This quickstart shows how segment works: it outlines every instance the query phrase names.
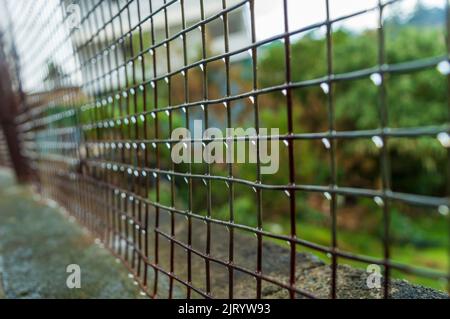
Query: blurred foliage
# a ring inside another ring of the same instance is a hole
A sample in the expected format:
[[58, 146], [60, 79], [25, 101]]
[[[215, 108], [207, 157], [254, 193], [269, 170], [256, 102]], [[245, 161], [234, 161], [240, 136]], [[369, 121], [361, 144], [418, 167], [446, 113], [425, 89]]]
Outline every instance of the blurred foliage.
[[[405, 74], [389, 75], [385, 77], [387, 121], [385, 126], [392, 128], [410, 128], [431, 126], [442, 127], [448, 124], [447, 79], [433, 68]], [[445, 271], [448, 264], [446, 253], [448, 248], [448, 228], [445, 217], [439, 216], [436, 210], [419, 210], [406, 205], [397, 204], [390, 212], [391, 239], [394, 260]], [[391, 138], [388, 143], [392, 189], [399, 192], [445, 197], [446, 187], [447, 151], [435, 140], [435, 136], [414, 138]], [[341, 131], [374, 130], [382, 127], [379, 93], [379, 89], [368, 77], [355, 80], [335, 83], [332, 88], [332, 100], [335, 113], [334, 129]], [[342, 249], [363, 254], [381, 257], [383, 232], [381, 217], [375, 220], [374, 215], [378, 208], [370, 199], [343, 198], [338, 207], [339, 245]], [[385, 26], [386, 42], [386, 61], [390, 64], [403, 63], [421, 59], [446, 56], [445, 35], [441, 28], [408, 26], [390, 20]], [[380, 153], [370, 139], [359, 138], [354, 140], [339, 141], [336, 148], [338, 184], [358, 188], [381, 189]], [[333, 66], [332, 73], [337, 74], [373, 68], [377, 65], [377, 32], [370, 30], [358, 34], [341, 28], [333, 33]], [[291, 48], [293, 81], [298, 82], [325, 77], [327, 73], [326, 54], [326, 39], [313, 32], [293, 43]], [[319, 87], [294, 89], [294, 125], [297, 133], [311, 133], [324, 132], [329, 129], [327, 96]], [[321, 199], [312, 204], [311, 195], [302, 195], [297, 202], [298, 212], [298, 236], [326, 246], [330, 246], [330, 220], [325, 199]], [[326, 149], [318, 143], [315, 147], [303, 147], [296, 152], [295, 157], [300, 158], [297, 173], [302, 184], [329, 184], [329, 157]], [[280, 43], [265, 50], [259, 70], [259, 76], [263, 87], [285, 82], [284, 44]], [[280, 97], [272, 109], [268, 117], [285, 116], [286, 102]], [[279, 205], [276, 198], [271, 198], [274, 210], [268, 212], [284, 210], [286, 222], [281, 229], [289, 229], [288, 205]], [[442, 283], [408, 276], [411, 280], [442, 289]]]
[[[440, 126], [446, 124], [448, 118], [447, 95], [447, 79], [433, 69], [423, 71], [386, 77], [386, 91], [387, 127], [396, 128], [410, 128], [422, 126]], [[440, 196], [445, 194], [445, 164], [446, 152], [434, 138], [418, 138], [416, 139], [390, 139], [389, 144], [392, 172], [393, 189], [397, 191]], [[333, 86], [333, 101], [335, 112], [335, 128], [340, 131], [368, 130], [381, 128], [380, 103], [378, 96], [378, 88], [367, 78], [338, 82]], [[386, 46], [386, 59], [392, 64], [415, 60], [424, 57], [433, 57], [442, 56], [445, 52], [445, 43], [442, 38], [442, 32], [436, 28], [420, 29], [415, 27], [387, 28], [385, 32], [393, 35]], [[336, 74], [375, 67], [377, 60], [377, 35], [375, 31], [366, 31], [358, 35], [342, 29], [333, 33], [333, 73]], [[340, 176], [349, 171], [358, 178], [348, 180], [348, 186], [357, 187], [378, 188], [380, 183], [378, 152], [369, 139], [358, 139], [336, 147]], [[327, 131], [329, 125], [328, 118], [327, 100], [320, 88], [294, 90], [295, 127], [301, 132], [310, 133]], [[291, 56], [300, 56], [299, 62], [292, 65], [293, 81], [299, 81], [326, 76], [325, 38], [317, 38], [316, 33], [311, 33], [292, 45]], [[259, 70], [259, 76], [263, 86], [268, 86], [276, 79], [281, 82], [285, 74], [283, 62], [284, 46], [280, 44], [267, 50]], [[328, 166], [326, 150], [313, 150], [310, 154], [318, 163], [308, 173], [314, 176]], [[281, 98], [272, 113], [285, 108], [285, 102]], [[372, 161], [373, 165], [365, 165]], [[411, 179], [417, 182], [411, 184]]]

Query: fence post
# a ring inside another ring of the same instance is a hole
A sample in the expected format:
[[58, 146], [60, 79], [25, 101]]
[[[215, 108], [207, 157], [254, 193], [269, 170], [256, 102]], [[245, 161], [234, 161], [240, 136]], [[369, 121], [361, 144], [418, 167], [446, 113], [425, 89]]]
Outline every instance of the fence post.
[[1, 54], [0, 57], [0, 127], [3, 131], [10, 157], [18, 182], [23, 183], [29, 180], [29, 171], [27, 162], [21, 151], [22, 145], [19, 135], [19, 131], [15, 122], [15, 119], [19, 112], [17, 96], [13, 91], [10, 78], [7, 63]]

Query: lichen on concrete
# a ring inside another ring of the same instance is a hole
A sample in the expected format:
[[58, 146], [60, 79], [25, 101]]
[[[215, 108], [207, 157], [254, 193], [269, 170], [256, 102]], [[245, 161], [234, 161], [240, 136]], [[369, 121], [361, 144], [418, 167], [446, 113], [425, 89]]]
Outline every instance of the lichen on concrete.
[[[366, 281], [368, 274], [362, 270], [351, 267], [347, 265], [338, 265], [337, 270], [337, 298], [342, 299], [379, 299], [384, 298], [383, 280], [380, 281], [380, 288], [368, 288]], [[321, 262], [319, 262], [314, 265], [309, 267], [304, 267], [301, 263], [298, 267], [296, 279], [297, 287], [304, 291], [313, 292], [316, 297], [321, 298], [327, 298], [330, 296], [331, 278], [331, 267]], [[448, 294], [429, 288], [412, 284], [404, 280], [393, 279], [390, 283], [389, 298], [394, 299], [448, 299]], [[273, 285], [267, 285], [263, 291], [264, 298], [279, 299], [289, 298], [287, 291]], [[303, 298], [299, 294], [297, 298]]]

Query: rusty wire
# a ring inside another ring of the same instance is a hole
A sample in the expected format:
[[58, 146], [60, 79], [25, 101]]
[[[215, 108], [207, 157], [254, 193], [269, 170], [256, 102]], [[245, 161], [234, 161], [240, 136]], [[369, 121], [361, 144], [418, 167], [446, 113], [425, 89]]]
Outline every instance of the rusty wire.
[[0, 129], [0, 166], [7, 167], [11, 167], [11, 163], [9, 157], [9, 152], [7, 146], [6, 141], [3, 135], [3, 133]]
[[[421, 196], [391, 191], [388, 146], [390, 137], [406, 138], [437, 135], [449, 131], [448, 127], [389, 128], [387, 120], [386, 86], [383, 78], [389, 74], [410, 73], [434, 68], [449, 56], [409, 61], [401, 64], [388, 64], [385, 59], [383, 11], [400, 0], [381, 1], [375, 6], [337, 18], [330, 16], [330, 0], [325, 0], [326, 20], [293, 31], [288, 25], [288, 0], [283, 0], [284, 32], [263, 40], [257, 39], [255, 23], [255, 0], [228, 1], [212, 0], [219, 3], [214, 12], [206, 12], [206, 0], [190, 1], [178, 0], [145, 1], [79, 1], [81, 17], [77, 28], [69, 29], [66, 11], [70, 3], [65, 1], [49, 5], [44, 1], [4, 1], [13, 22], [6, 26], [19, 48], [20, 70], [27, 97], [23, 113], [17, 118], [26, 146], [24, 151], [39, 179], [43, 195], [57, 201], [98, 237], [128, 268], [136, 281], [148, 296], [175, 298], [175, 286], [185, 287], [184, 297], [214, 298], [213, 265], [220, 265], [227, 269], [227, 297], [234, 298], [236, 273], [243, 273], [255, 279], [257, 287], [248, 294], [261, 299], [264, 284], [271, 284], [288, 291], [290, 298], [315, 297], [313, 293], [300, 289], [296, 282], [297, 250], [305, 247], [316, 252], [328, 254], [331, 259], [330, 298], [337, 298], [337, 270], [340, 259], [381, 265], [384, 270], [384, 297], [388, 298], [392, 270], [433, 278], [450, 279], [449, 274], [426, 270], [390, 260], [389, 218], [390, 204], [396, 201], [435, 209], [448, 205], [448, 197]], [[287, 133], [268, 137], [277, 138], [288, 147], [289, 180], [283, 185], [265, 184], [261, 176], [259, 158], [256, 167], [256, 181], [233, 176], [233, 164], [227, 164], [225, 175], [215, 175], [208, 164], [202, 173], [194, 171], [190, 164], [185, 171], [179, 171], [164, 153], [174, 142], [160, 127], [167, 125], [170, 133], [175, 126], [173, 119], [174, 114], [181, 114], [188, 129], [192, 110], [202, 107], [202, 119], [207, 128], [210, 124], [210, 114], [217, 105], [225, 105], [224, 127], [234, 127], [231, 111], [234, 102], [245, 99], [252, 100], [255, 128], [259, 129], [259, 97], [264, 94], [278, 92], [285, 101]], [[383, 217], [383, 258], [375, 258], [340, 249], [337, 242], [337, 197], [341, 195], [382, 199]], [[333, 25], [369, 13], [378, 13], [378, 61], [375, 67], [337, 74], [333, 70]], [[338, 132], [335, 127], [333, 88], [336, 83], [367, 78], [374, 74], [381, 78], [378, 88], [378, 110], [381, 115], [378, 130]], [[336, 150], [339, 140], [380, 137], [381, 186], [378, 190], [340, 186], [337, 181]], [[293, 82], [291, 71], [291, 37], [319, 28], [326, 29], [327, 74], [323, 77]], [[296, 194], [303, 192], [327, 193], [329, 197], [331, 246], [325, 246], [304, 240], [297, 235]], [[318, 86], [327, 84], [327, 101], [328, 131], [322, 132], [298, 133], [294, 120], [292, 95], [294, 90]], [[309, 140], [320, 141], [325, 139], [330, 143], [328, 152], [331, 178], [329, 186], [299, 184], [296, 180], [296, 171], [303, 163], [294, 156], [295, 141]], [[258, 85], [258, 48], [281, 40], [284, 47], [285, 83], [263, 88]], [[266, 190], [288, 194], [290, 233], [278, 235], [264, 228], [262, 196]], [[287, 242], [289, 263], [288, 281], [264, 272], [263, 242], [274, 239]], [[235, 223], [234, 199], [237, 185], [255, 190], [254, 211], [257, 217], [257, 226]], [[228, 28], [230, 15], [244, 8], [248, 14], [250, 41], [248, 45], [231, 49]], [[252, 77], [249, 91], [236, 93], [232, 90], [233, 80], [230, 75], [233, 59], [240, 54], [250, 54]], [[255, 269], [248, 268], [235, 260], [236, 230], [257, 237]], [[208, 67], [221, 60], [225, 67], [224, 97], [210, 98], [208, 90]], [[210, 189], [220, 181], [229, 206], [229, 220], [214, 218]], [[216, 20], [222, 21], [224, 53], [209, 55], [208, 24]], [[214, 227], [228, 228], [228, 251], [220, 256], [213, 255]], [[200, 55], [193, 60], [189, 57], [189, 34], [198, 30], [201, 38]], [[47, 86], [49, 58], [68, 63], [63, 71], [53, 68], [60, 78]], [[178, 207], [175, 194], [180, 181], [188, 184], [188, 207]], [[195, 72], [200, 72], [202, 98], [191, 100], [189, 86]], [[205, 242], [202, 250], [193, 246], [197, 221], [205, 222]], [[193, 195], [200, 192], [206, 194], [206, 213], [195, 211], [193, 207]], [[194, 3], [201, 16], [193, 23], [188, 23], [185, 11], [187, 3]], [[172, 101], [171, 86], [181, 84], [184, 90], [183, 101]], [[175, 5], [178, 11], [177, 32], [170, 30], [169, 12]], [[181, 222], [178, 217], [186, 217], [187, 237], [177, 237], [176, 230]], [[201, 258], [204, 263], [203, 269], [192, 269], [193, 258]], [[172, 58], [175, 42], [182, 48], [176, 53], [181, 64], [174, 64]], [[202, 273], [204, 285], [193, 283], [194, 273]], [[180, 260], [175, 256], [178, 249], [185, 250], [186, 259]], [[167, 227], [162, 227], [162, 214], [169, 217]], [[168, 254], [161, 255], [163, 242], [168, 244]], [[177, 273], [178, 268], [185, 268], [185, 278]], [[164, 282], [168, 284], [167, 295], [162, 294]], [[161, 199], [169, 196], [168, 204]], [[161, 189], [163, 182], [170, 187]]]

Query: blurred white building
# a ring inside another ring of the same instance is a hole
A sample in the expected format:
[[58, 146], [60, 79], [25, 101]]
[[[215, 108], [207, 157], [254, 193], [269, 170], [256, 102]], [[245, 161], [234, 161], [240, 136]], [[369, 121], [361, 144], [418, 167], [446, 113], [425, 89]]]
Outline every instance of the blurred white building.
[[[81, 63], [91, 60], [93, 56], [110, 47], [120, 36], [133, 30], [133, 52], [131, 52], [130, 40], [126, 39], [123, 45], [115, 44], [113, 54], [106, 54], [99, 59], [109, 59], [108, 64], [113, 68], [122, 65], [141, 51], [137, 26], [142, 27], [143, 51], [150, 49], [152, 43], [159, 44], [170, 38], [170, 62], [172, 72], [184, 66], [184, 53], [183, 41], [180, 33], [183, 29], [182, 22], [182, 10], [180, 1], [166, 6], [167, 10], [160, 10], [168, 0], [140, 0], [132, 1], [126, 8], [127, 0], [115, 0], [113, 1], [103, 1], [93, 12], [90, 23], [83, 22], [80, 29], [74, 32], [73, 41]], [[208, 20], [205, 26], [207, 58], [225, 53], [225, 38], [224, 23], [220, 14], [223, 9], [221, 0], [204, 0], [203, 19], [200, 0], [184, 0], [184, 15], [186, 27], [190, 31], [185, 34], [188, 65], [202, 59], [202, 34], [199, 27], [194, 27], [202, 21]], [[228, 51], [234, 51], [247, 46], [251, 44], [250, 15], [248, 3], [232, 9], [228, 15]], [[165, 46], [159, 45], [155, 50], [158, 75], [164, 75], [167, 71], [167, 52]], [[95, 65], [84, 67], [83, 77], [93, 78], [103, 71]], [[95, 3], [80, 1], [82, 16], [94, 9]], [[227, 8], [233, 7], [242, 2], [241, 0], [227, 0]], [[233, 62], [249, 56], [244, 53], [232, 56]], [[152, 66], [146, 62], [147, 79], [152, 76]], [[141, 80], [141, 72], [136, 72], [137, 80]], [[105, 21], [110, 22], [104, 29]], [[150, 38], [153, 30], [154, 39]]]

